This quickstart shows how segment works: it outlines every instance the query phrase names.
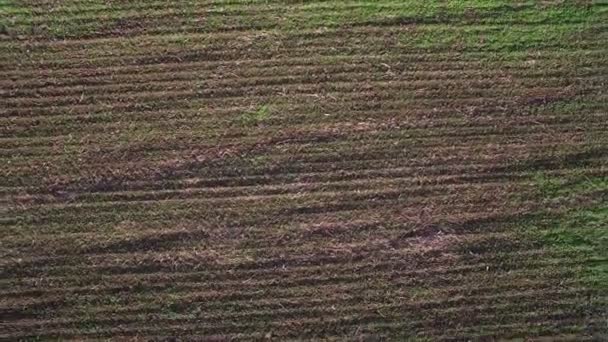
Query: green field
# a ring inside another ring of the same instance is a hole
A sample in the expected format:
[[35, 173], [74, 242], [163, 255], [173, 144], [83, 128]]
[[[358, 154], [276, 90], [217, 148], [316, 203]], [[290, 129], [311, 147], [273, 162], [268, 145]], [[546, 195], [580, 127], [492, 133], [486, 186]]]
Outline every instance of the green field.
[[0, 340], [183, 340], [482, 341], [503, 340], [608, 341], [608, 1], [526, 1], [148, 0], [0, 0]]

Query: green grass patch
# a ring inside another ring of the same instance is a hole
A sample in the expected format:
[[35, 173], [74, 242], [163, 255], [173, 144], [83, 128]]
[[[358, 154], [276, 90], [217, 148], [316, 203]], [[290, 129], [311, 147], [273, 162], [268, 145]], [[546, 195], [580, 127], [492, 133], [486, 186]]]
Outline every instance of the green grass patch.
[[6, 34], [7, 35], [13, 33], [18, 22], [19, 18], [26, 17], [31, 17], [31, 11], [27, 6], [23, 6], [13, 0], [0, 0], [0, 35]]
[[565, 177], [550, 176], [543, 172], [539, 172], [533, 175], [533, 181], [537, 192], [541, 195], [544, 200], [549, 201], [564, 198], [573, 197], [590, 193], [608, 190], [608, 177], [598, 177], [585, 175], [583, 171], [579, 171]]
[[[71, 4], [67, 3], [55, 4], [52, 6], [46, 6], [42, 9], [32, 4], [29, 4], [23, 1], [0, 0], [0, 20], [0, 30], [4, 33], [14, 36], [41, 35], [57, 38], [64, 38], [72, 36], [79, 36], [94, 33], [102, 28], [105, 23], [95, 13], [89, 17], [79, 17], [80, 13], [85, 10], [101, 10], [107, 7], [103, 0], [92, 0], [87, 2], [75, 3]], [[54, 11], [64, 13], [61, 15], [53, 15]]]
[[559, 217], [555, 217], [536, 229], [531, 230], [529, 234], [551, 249], [563, 252], [580, 252], [582, 270], [579, 276], [581, 281], [592, 288], [608, 289], [608, 205], [604, 204], [588, 209], [574, 209]]
[[608, 225], [608, 206], [604, 206], [581, 210], [574, 210], [559, 218], [551, 221], [549, 225], [554, 228], [543, 231], [543, 237], [544, 241], [563, 250], [582, 248], [607, 247], [608, 237], [605, 230]]
[[451, 18], [460, 23], [470, 23], [470, 25], [456, 25], [441, 22], [436, 25], [426, 25], [418, 26], [411, 32], [401, 34], [400, 43], [405, 47], [429, 50], [446, 50], [503, 52], [522, 51], [576, 45], [585, 36], [594, 31], [593, 25], [604, 22], [608, 17], [601, 7], [587, 6], [574, 4], [532, 5], [513, 6], [501, 1], [464, 2], [454, 1], [439, 9], [437, 14], [449, 22], [446, 18]]
[[514, 4], [508, 1], [411, 1], [401, 1], [386, 0], [382, 1], [349, 1], [333, 3], [318, 3], [314, 2], [303, 6], [294, 12], [287, 11], [284, 15], [286, 20], [279, 22], [279, 27], [286, 29], [300, 29], [304, 27], [334, 27], [359, 23], [374, 22], [388, 22], [392, 21], [408, 23], [429, 24], [450, 23], [450, 28], [455, 24], [469, 23], [490, 24], [536, 24], [599, 23], [606, 19], [606, 14], [602, 7], [571, 3], [541, 4], [528, 3], [524, 4]]
[[[580, 279], [585, 285], [598, 289], [608, 289], [608, 204], [600, 198], [591, 206], [580, 206], [565, 204], [572, 207], [559, 214], [545, 214], [521, 227], [527, 238], [538, 242], [542, 245], [555, 251], [567, 253], [580, 253], [581, 271], [579, 275]], [[602, 192], [608, 191], [608, 177], [591, 177], [581, 174], [565, 177], [559, 177], [537, 174], [533, 179], [537, 191], [541, 196], [542, 200], [547, 202], [556, 201], [562, 201], [566, 203], [576, 202], [576, 197], [585, 196], [603, 196]]]
[[239, 116], [239, 121], [242, 125], [247, 126], [252, 126], [260, 124], [265, 121], [270, 117], [270, 110], [269, 105], [262, 105], [254, 111], [245, 112]]
[[[542, 4], [529, 3], [517, 4], [506, 1], [405, 1], [383, 0], [376, 1], [310, 2], [286, 6], [270, 2], [216, 3], [209, 9], [194, 1], [188, 1], [176, 6], [157, 3], [147, 9], [147, 16], [155, 16], [165, 12], [176, 14], [179, 22], [187, 28], [205, 31], [221, 30], [231, 27], [253, 27], [286, 31], [347, 26], [382, 22], [409, 23], [419, 25], [423, 28], [413, 39], [404, 38], [407, 44], [427, 48], [441, 47], [450, 48], [464, 44], [471, 49], [481, 47], [494, 50], [511, 49], [520, 45], [541, 44], [532, 38], [542, 38], [546, 42], [554, 42], [565, 37], [559, 33], [561, 27], [574, 25], [585, 26], [604, 22], [608, 17], [605, 8], [597, 5], [570, 3]], [[145, 25], [139, 17], [133, 17], [141, 6], [109, 3], [103, 0], [67, 1], [37, 6], [30, 2], [14, 0], [0, 0], [0, 28], [9, 33], [25, 35], [31, 34], [48, 36], [56, 38], [70, 38], [107, 33], [111, 30], [119, 30], [121, 25]], [[497, 26], [492, 34], [480, 34], [474, 31], [464, 32], [457, 28], [463, 24]], [[519, 32], [508, 27], [522, 26], [534, 32]], [[248, 16], [234, 15], [251, 12]], [[549, 27], [542, 32], [541, 26]]]
[[405, 33], [400, 36], [400, 44], [405, 47], [419, 49], [437, 51], [445, 50], [502, 52], [523, 51], [563, 46], [575, 45], [579, 37], [585, 33], [586, 26], [579, 24], [574, 25], [566, 24], [545, 24], [541, 25], [524, 25], [520, 26], [512, 25], [475, 25], [456, 27], [449, 25], [425, 25], [417, 28], [411, 33]]

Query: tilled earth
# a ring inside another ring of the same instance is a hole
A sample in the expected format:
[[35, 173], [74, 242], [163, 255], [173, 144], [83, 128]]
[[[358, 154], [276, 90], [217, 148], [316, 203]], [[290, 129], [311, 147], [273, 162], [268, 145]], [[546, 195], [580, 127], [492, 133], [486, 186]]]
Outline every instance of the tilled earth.
[[1, 0], [0, 15], [0, 340], [81, 339], [282, 340], [484, 340], [521, 338], [576, 341], [608, 339], [608, 8], [602, 1], [247, 1]]

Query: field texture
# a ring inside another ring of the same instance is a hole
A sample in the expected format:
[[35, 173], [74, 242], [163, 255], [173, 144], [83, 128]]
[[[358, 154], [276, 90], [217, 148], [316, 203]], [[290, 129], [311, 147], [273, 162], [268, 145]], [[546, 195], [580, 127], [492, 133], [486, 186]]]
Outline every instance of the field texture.
[[600, 1], [330, 1], [0, 0], [0, 339], [142, 339], [403, 340], [479, 340], [527, 338], [582, 341], [608, 339], [608, 2]]

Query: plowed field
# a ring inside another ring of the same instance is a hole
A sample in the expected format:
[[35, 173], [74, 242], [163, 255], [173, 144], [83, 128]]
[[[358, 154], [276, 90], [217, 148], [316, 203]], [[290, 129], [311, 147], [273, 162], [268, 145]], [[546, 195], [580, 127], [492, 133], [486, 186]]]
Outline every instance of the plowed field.
[[583, 341], [608, 339], [608, 3], [601, 1], [323, 1], [0, 0], [0, 340], [172, 339], [191, 340], [456, 340], [531, 339]]

